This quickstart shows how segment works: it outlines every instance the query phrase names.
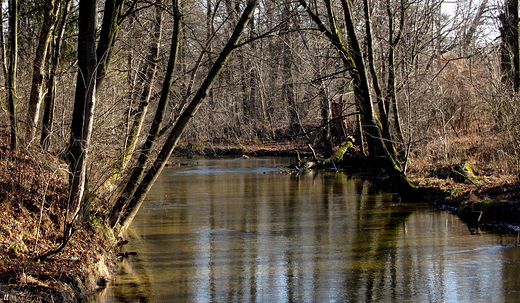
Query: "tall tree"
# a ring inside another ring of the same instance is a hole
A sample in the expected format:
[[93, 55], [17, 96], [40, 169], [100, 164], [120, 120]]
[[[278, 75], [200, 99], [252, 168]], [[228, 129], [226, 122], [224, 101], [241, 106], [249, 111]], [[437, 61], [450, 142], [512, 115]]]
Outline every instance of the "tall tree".
[[113, 52], [113, 47], [116, 41], [119, 31], [121, 23], [125, 17], [122, 12], [124, 0], [106, 0], [105, 3], [103, 18], [97, 50], [98, 63], [97, 82], [96, 87], [99, 89], [104, 80]]
[[282, 98], [287, 104], [287, 108], [290, 127], [290, 135], [295, 135], [301, 132], [298, 109], [298, 103], [297, 96], [295, 92], [294, 81], [293, 61], [295, 58], [292, 49], [290, 45], [291, 41], [287, 39], [292, 31], [294, 30], [292, 19], [291, 1], [284, 1], [282, 5], [284, 10], [281, 12], [282, 20], [280, 30], [284, 35], [280, 50], [281, 70], [283, 82], [282, 87]]
[[[1, 71], [2, 69], [2, 74], [4, 77], [4, 79], [7, 79], [8, 72], [8, 67], [6, 51], [6, 46], [4, 32], [4, 22], [0, 22], [0, 54], [2, 62]], [[4, 18], [4, 11], [0, 9], [0, 17], [2, 21]], [[0, 0], [0, 7], [4, 7], [4, 1]]]
[[485, 13], [488, 8], [488, 0], [482, 0], [472, 19], [469, 25], [464, 27], [464, 32], [462, 36], [462, 51], [463, 51], [462, 55], [467, 55], [469, 51], [471, 44], [474, 42], [478, 27], [480, 26]]
[[506, 0], [503, 12], [500, 16], [500, 20], [503, 26], [500, 29], [502, 41], [501, 50], [501, 54], [502, 62], [501, 60], [502, 81], [506, 86], [511, 88], [515, 92], [519, 92], [520, 70], [520, 60], [519, 37], [519, 23], [518, 0]]
[[17, 101], [17, 90], [16, 92], [17, 78], [18, 48], [18, 33], [19, 11], [19, 5], [18, 0], [9, 0], [9, 52], [10, 58], [9, 62], [7, 79], [8, 97], [7, 95], [8, 102], [10, 125], [11, 149], [16, 151], [18, 144], [18, 129], [16, 105]]
[[[400, 142], [404, 142], [404, 137], [401, 125], [399, 107], [398, 108], [397, 95], [396, 78], [397, 68], [395, 60], [396, 54], [396, 50], [398, 47], [402, 38], [405, 24], [406, 2], [403, 0], [400, 1], [397, 9], [398, 13], [394, 11], [391, 4], [391, 0], [387, 0], [386, 5], [386, 10], [388, 22], [388, 51], [387, 58], [388, 68], [385, 102], [384, 102], [388, 115], [393, 114], [394, 121], [393, 126], [395, 130], [397, 140]], [[387, 132], [390, 132], [390, 119], [388, 119]], [[395, 15], [399, 15], [397, 25], [394, 22]]]
[[58, 68], [59, 66], [63, 40], [72, 0], [65, 0], [61, 6], [61, 10], [58, 18], [57, 25], [54, 30], [54, 36], [51, 42], [51, 50], [49, 55], [50, 61], [48, 76], [46, 83], [46, 91], [43, 104], [42, 131], [40, 140], [40, 144], [43, 149], [48, 149], [50, 142], [50, 136], [52, 132], [54, 118], [54, 114], [56, 94], [56, 81]]
[[97, 0], [80, 0], [79, 5], [79, 14], [78, 27], [79, 31], [78, 48], [78, 69], [74, 107], [72, 118], [68, 157], [69, 159], [69, 169], [71, 173], [71, 177], [68, 206], [67, 226], [70, 226], [77, 217], [82, 205], [86, 181], [86, 173], [89, 147], [90, 143], [96, 101], [95, 96], [97, 63], [96, 48], [96, 26]]
[[[341, 8], [348, 44], [344, 42], [338, 20], [335, 14], [335, 8], [330, 0], [323, 0], [328, 20], [329, 29], [319, 15], [309, 6], [305, 0], [300, 0], [300, 4], [305, 8], [309, 16], [340, 54], [342, 61], [349, 73], [352, 80], [352, 86], [356, 105], [361, 117], [363, 130], [365, 134], [370, 156], [378, 159], [388, 175], [392, 178], [402, 194], [411, 195], [415, 193], [415, 188], [409, 181], [404, 173], [400, 168], [392, 152], [388, 150], [388, 144], [392, 143], [391, 138], [386, 138], [380, 122], [373, 107], [371, 80], [365, 60], [368, 56], [367, 51], [362, 47], [358, 32], [358, 27], [354, 19], [353, 8], [353, 3], [349, 0], [341, 0]], [[365, 16], [368, 2], [364, 0]], [[366, 27], [365, 31], [370, 31]]]
[[248, 0], [240, 18], [237, 23], [231, 36], [208, 72], [204, 80], [198, 90], [175, 123], [153, 163], [129, 199], [124, 208], [117, 214], [118, 220], [112, 221], [121, 225], [120, 232], [124, 232], [138, 211], [151, 187], [165, 166], [186, 127], [200, 107], [210, 91], [218, 77], [221, 73], [234, 50], [238, 47], [238, 43], [243, 32], [247, 26], [252, 16], [258, 0]]
[[87, 173], [88, 149], [89, 151], [94, 116], [95, 102], [95, 91], [97, 66], [96, 47], [96, 26], [97, 0], [79, 0], [79, 7], [78, 30], [78, 43], [77, 50], [78, 68], [73, 112], [72, 117], [70, 139], [68, 150], [69, 172], [70, 170], [69, 194], [66, 211], [63, 234], [63, 240], [60, 246], [53, 250], [47, 252], [38, 257], [39, 261], [45, 259], [51, 255], [58, 253], [67, 245], [74, 230], [74, 224], [80, 216], [80, 211], [84, 205], [84, 197]]
[[137, 162], [130, 176], [125, 185], [122, 193], [118, 198], [111, 210], [111, 225], [114, 226], [118, 223], [122, 211], [126, 206], [128, 201], [133, 195], [144, 173], [151, 154], [159, 136], [163, 123], [168, 103], [171, 93], [171, 88], [174, 78], [174, 74], [179, 52], [179, 45], [181, 29], [181, 15], [178, 0], [172, 0], [172, 5], [174, 16], [174, 21], [172, 37], [169, 58], [161, 93], [160, 99], [157, 106], [155, 114], [146, 139], [141, 148]]
[[[153, 87], [155, 81], [160, 52], [162, 31], [163, 15], [162, 1], [158, 0], [155, 4], [155, 21], [153, 35], [154, 40], [151, 42], [149, 54], [146, 61], [143, 73], [144, 77], [144, 83], [141, 91], [139, 103], [133, 116], [133, 122], [130, 128], [126, 141], [122, 162], [118, 170], [121, 171], [125, 169], [134, 151], [146, 114], [149, 105]], [[176, 37], [172, 47], [174, 59], [177, 55], [177, 49], [178, 39]], [[176, 20], [174, 27], [175, 32], [179, 30], [179, 25]], [[168, 77], [172, 77], [173, 73], [168, 73]], [[171, 67], [174, 67], [174, 62]]]
[[42, 94], [46, 68], [46, 60], [53, 29], [55, 25], [57, 12], [59, 8], [60, 1], [54, 0], [46, 0], [43, 5], [44, 13], [44, 17], [39, 39], [33, 66], [31, 89], [27, 113], [27, 127], [25, 137], [27, 143], [30, 143], [34, 138], [39, 119], [40, 109], [42, 102]]

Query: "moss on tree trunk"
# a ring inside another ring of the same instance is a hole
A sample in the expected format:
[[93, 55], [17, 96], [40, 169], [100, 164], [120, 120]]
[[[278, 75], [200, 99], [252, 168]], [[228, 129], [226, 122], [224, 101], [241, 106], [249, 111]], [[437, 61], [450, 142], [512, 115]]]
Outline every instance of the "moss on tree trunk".
[[338, 149], [328, 158], [327, 158], [322, 162], [327, 163], [336, 163], [342, 160], [345, 153], [346, 153], [351, 149], [354, 147], [353, 144], [353, 139], [349, 137], [346, 141], [342, 142]]
[[451, 165], [445, 166], [438, 168], [434, 171], [434, 175], [442, 179], [450, 178], [459, 183], [470, 183], [476, 185], [480, 185], [481, 183], [476, 176], [471, 165], [467, 162], [462, 162], [462, 163]]

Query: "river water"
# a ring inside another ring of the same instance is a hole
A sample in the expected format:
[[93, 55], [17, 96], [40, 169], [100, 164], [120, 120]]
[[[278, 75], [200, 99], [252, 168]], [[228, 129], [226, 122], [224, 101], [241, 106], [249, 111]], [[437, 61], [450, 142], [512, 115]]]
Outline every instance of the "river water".
[[368, 180], [340, 172], [323, 172], [293, 176], [279, 173], [278, 168], [289, 164], [292, 159], [276, 158], [254, 159], [216, 159], [180, 160], [184, 165], [165, 169], [130, 228], [129, 243], [123, 250], [137, 252], [118, 263], [118, 276], [100, 296], [99, 302], [518, 302], [520, 295], [520, 247], [516, 236], [487, 233], [471, 235], [464, 223], [454, 216], [422, 204], [401, 204], [398, 195], [379, 191]]

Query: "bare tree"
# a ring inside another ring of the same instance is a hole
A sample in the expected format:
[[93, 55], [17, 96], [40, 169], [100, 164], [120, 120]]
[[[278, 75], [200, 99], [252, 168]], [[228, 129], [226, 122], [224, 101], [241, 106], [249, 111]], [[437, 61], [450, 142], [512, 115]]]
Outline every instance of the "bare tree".
[[518, 28], [519, 26], [518, 0], [507, 0], [504, 6], [504, 10], [500, 17], [502, 25], [500, 29], [502, 41], [501, 50], [501, 56], [502, 60], [501, 64], [502, 74], [502, 81], [507, 87], [511, 87], [514, 92], [519, 92], [520, 66], [519, 34]]
[[97, 1], [87, 0], [80, 0], [79, 18], [78, 63], [78, 72], [74, 108], [71, 125], [71, 129], [68, 159], [69, 157], [69, 169], [71, 173], [71, 179], [69, 192], [68, 211], [66, 226], [70, 226], [77, 217], [82, 205], [86, 181], [88, 154], [91, 136], [94, 111], [96, 103], [95, 94], [97, 65], [96, 46], [96, 25]]
[[18, 0], [9, 0], [9, 52], [10, 58], [9, 62], [7, 79], [8, 97], [7, 95], [8, 102], [10, 125], [11, 149], [16, 150], [18, 146], [18, 129], [16, 105], [17, 101], [17, 74], [18, 52], [18, 31], [19, 5]]
[[117, 216], [119, 220], [114, 220], [111, 222], [121, 225], [120, 232], [124, 232], [135, 216], [143, 202], [146, 195], [164, 167], [166, 163], [178, 142], [186, 127], [200, 107], [210, 91], [218, 77], [221, 73], [234, 50], [237, 48], [237, 44], [244, 30], [247, 26], [252, 16], [258, 0], [248, 0], [240, 18], [237, 23], [231, 36], [208, 72], [204, 80], [198, 90], [175, 123], [159, 153], [154, 162], [136, 188], [133, 194], [125, 204], [125, 208], [121, 210], [119, 214], [113, 214], [112, 218]]
[[[400, 192], [407, 195], [414, 195], [415, 191], [415, 187], [411, 184], [399, 166], [391, 151], [389, 151], [387, 146], [393, 143], [391, 139], [384, 136], [383, 130], [381, 124], [377, 122], [376, 115], [373, 107], [373, 103], [371, 91], [371, 81], [377, 81], [368, 75], [365, 59], [367, 55], [366, 51], [362, 48], [352, 10], [354, 6], [350, 0], [341, 0], [341, 8], [340, 12], [343, 13], [344, 26], [348, 40], [348, 44], [344, 42], [339, 25], [338, 19], [335, 14], [335, 8], [330, 0], [323, 0], [328, 20], [329, 29], [325, 24], [319, 15], [309, 6], [305, 0], [300, 0], [301, 5], [303, 6], [320, 31], [325, 35], [340, 54], [342, 60], [352, 79], [352, 85], [357, 107], [360, 113], [362, 122], [363, 130], [366, 135], [370, 156], [381, 159], [381, 164], [387, 173], [394, 181], [398, 187]], [[365, 30], [369, 33], [369, 24], [366, 24]], [[366, 12], [368, 4], [365, 0], [364, 7]]]
[[97, 80], [96, 84], [98, 90], [99, 89], [106, 75], [112, 55], [114, 45], [118, 35], [121, 23], [124, 20], [122, 12], [124, 0], [106, 0], [105, 2], [103, 18], [97, 50], [98, 64]]
[[462, 47], [463, 55], [468, 53], [471, 45], [474, 42], [478, 27], [481, 25], [484, 15], [488, 9], [488, 0], [483, 0], [478, 7], [469, 25], [464, 27], [464, 32], [462, 42]]
[[294, 30], [294, 27], [292, 18], [291, 1], [284, 1], [282, 7], [280, 32], [285, 33], [280, 37], [281, 41], [280, 53], [281, 67], [281, 77], [283, 80], [281, 96], [286, 103], [289, 120], [289, 129], [290, 135], [295, 135], [301, 133], [300, 120], [298, 110], [298, 102], [296, 93], [295, 93], [293, 60], [295, 59], [291, 46], [290, 32]]
[[[155, 5], [155, 24], [153, 34], [154, 39], [150, 47], [150, 52], [146, 61], [143, 74], [144, 76], [144, 84], [141, 91], [139, 103], [133, 114], [133, 121], [126, 139], [125, 150], [123, 155], [122, 162], [117, 171], [121, 171], [125, 169], [134, 151], [146, 114], [150, 101], [153, 86], [155, 81], [160, 52], [162, 29], [163, 9], [161, 6], [161, 1], [156, 1]], [[175, 59], [178, 51], [178, 32], [177, 36], [172, 44], [173, 55]], [[178, 22], [176, 20], [174, 27], [174, 33], [180, 30]], [[176, 62], [172, 62], [172, 69], [174, 66]], [[172, 77], [172, 73], [168, 73], [169, 77]]]
[[[7, 78], [8, 70], [8, 61], [6, 53], [6, 45], [4, 31], [4, 22], [1, 22], [0, 25], [0, 54], [2, 62], [2, 64], [1, 68], [4, 78]], [[4, 13], [3, 9], [1, 10], [0, 11], [0, 17], [3, 21], [4, 17]], [[0, 1], [0, 7], [4, 7], [4, 0]]]
[[42, 131], [40, 140], [40, 144], [43, 149], [48, 149], [50, 142], [50, 136], [52, 132], [54, 116], [56, 93], [56, 84], [58, 69], [62, 52], [63, 37], [65, 32], [66, 25], [69, 15], [70, 8], [73, 0], [65, 0], [61, 7], [56, 27], [54, 29], [54, 36], [51, 42], [51, 49], [48, 56], [50, 59], [50, 63], [46, 85], [46, 92], [44, 98], [44, 104], [42, 122]]
[[146, 140], [142, 146], [139, 155], [137, 163], [133, 169], [131, 175], [127, 181], [121, 194], [111, 209], [111, 225], [114, 226], [118, 223], [121, 215], [121, 211], [125, 209], [128, 201], [133, 195], [144, 173], [151, 154], [159, 136], [163, 124], [167, 106], [170, 97], [173, 80], [178, 57], [181, 26], [181, 14], [179, 10], [179, 5], [178, 0], [172, 0], [172, 6], [174, 13], [174, 28], [172, 36], [169, 60], [159, 102], [158, 103], [154, 118], [152, 123]]
[[62, 244], [54, 250], [49, 251], [38, 257], [38, 259], [42, 260], [61, 251], [68, 243], [73, 232], [75, 222], [78, 218], [85, 201], [84, 197], [87, 174], [87, 165], [94, 115], [95, 103], [95, 91], [97, 64], [96, 49], [96, 26], [97, 0], [80, 0], [79, 5], [78, 33], [80, 38], [78, 40], [78, 69], [76, 86], [76, 90], [72, 120], [68, 155], [70, 175], [69, 194], [64, 225], [64, 238]]
[[25, 137], [27, 143], [30, 144], [35, 135], [40, 113], [40, 109], [42, 102], [42, 93], [45, 76], [46, 66], [46, 60], [52, 33], [54, 27], [56, 22], [56, 16], [60, 5], [60, 1], [54, 0], [47, 0], [44, 4], [44, 18], [41, 30], [33, 66], [31, 89], [27, 114], [27, 125]]

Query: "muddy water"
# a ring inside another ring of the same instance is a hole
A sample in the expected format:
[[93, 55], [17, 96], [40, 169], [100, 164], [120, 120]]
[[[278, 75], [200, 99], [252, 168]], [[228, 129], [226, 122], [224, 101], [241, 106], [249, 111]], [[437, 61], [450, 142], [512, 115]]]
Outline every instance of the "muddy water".
[[189, 165], [169, 168], [164, 171], [131, 228], [130, 243], [123, 248], [138, 253], [120, 262], [118, 276], [102, 296], [101, 302], [516, 302], [520, 296], [520, 246], [515, 246], [516, 237], [486, 233], [476, 236], [470, 234], [466, 226], [455, 216], [421, 205], [401, 205], [397, 195], [377, 191], [368, 181], [342, 173], [324, 173], [290, 176], [278, 173], [276, 168], [287, 164], [288, 159], [234, 159], [230, 160], [181, 160]]

